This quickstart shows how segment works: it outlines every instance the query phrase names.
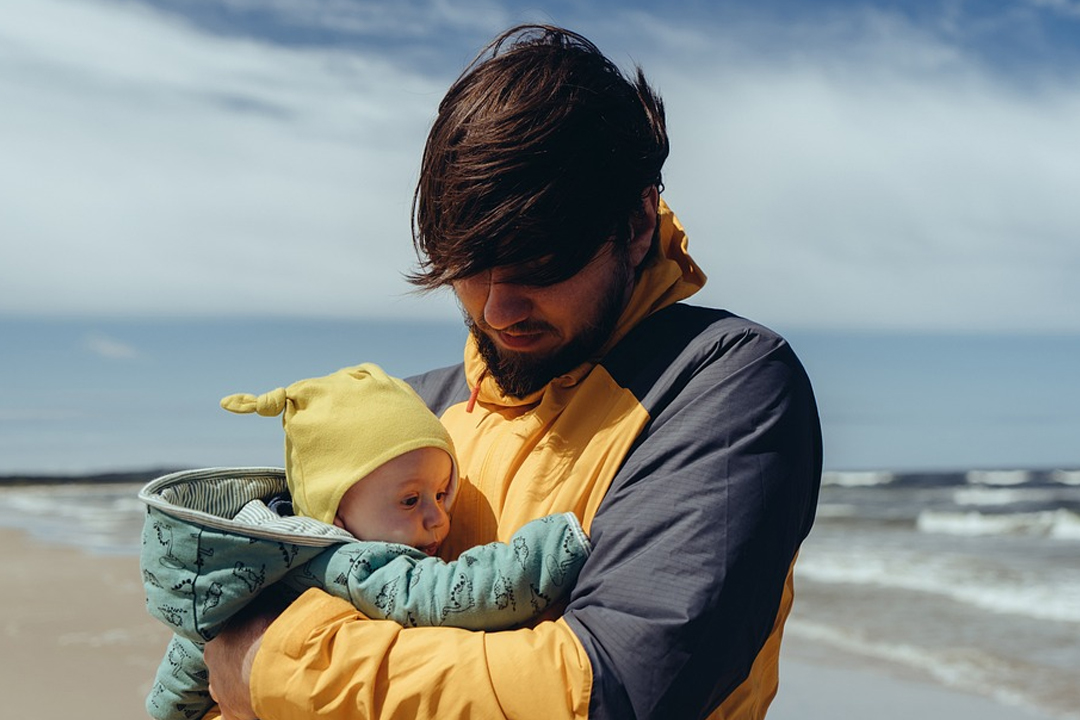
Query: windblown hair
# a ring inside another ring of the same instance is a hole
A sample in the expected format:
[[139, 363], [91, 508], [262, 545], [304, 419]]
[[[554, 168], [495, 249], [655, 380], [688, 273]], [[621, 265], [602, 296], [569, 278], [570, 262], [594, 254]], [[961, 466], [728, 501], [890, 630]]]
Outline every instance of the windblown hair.
[[661, 169], [669, 151], [662, 101], [646, 81], [639, 67], [632, 82], [584, 36], [552, 26], [524, 25], [507, 30], [484, 49], [448, 90], [428, 138], [413, 202], [413, 241], [421, 265], [408, 279], [420, 288], [431, 289], [500, 265], [519, 270], [511, 280], [536, 285], [554, 284], [575, 274], [611, 239], [626, 246], [631, 215], [640, 211], [644, 189], [662, 183]]

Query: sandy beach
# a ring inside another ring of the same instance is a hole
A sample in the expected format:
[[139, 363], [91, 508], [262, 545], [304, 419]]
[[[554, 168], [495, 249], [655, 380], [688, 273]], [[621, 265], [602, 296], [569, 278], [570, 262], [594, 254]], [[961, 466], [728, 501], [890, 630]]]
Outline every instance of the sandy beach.
[[1020, 707], [1003, 705], [990, 699], [944, 687], [912, 670], [881, 664], [867, 664], [865, 658], [844, 655], [831, 648], [826, 650], [801, 639], [789, 636], [785, 641], [782, 653], [780, 690], [768, 713], [768, 720], [910, 720], [915, 717], [921, 720], [1052, 720], [1051, 716]]
[[[133, 720], [147, 717], [142, 704], [169, 633], [145, 613], [137, 557], [91, 554], [70, 546], [38, 542], [19, 530], [0, 530], [4, 590], [0, 595], [0, 609], [3, 619], [3, 646], [0, 690], [5, 700], [4, 717], [77, 718], [84, 720]], [[927, 720], [1048, 720], [1045, 716], [945, 688], [914, 676], [899, 676], [885, 667], [867, 666], [796, 637], [785, 642], [781, 689], [769, 715], [770, 720], [869, 718], [884, 720], [917, 717]]]
[[55, 720], [63, 718], [131, 720], [148, 717], [142, 705], [170, 633], [145, 612], [137, 557], [92, 555], [70, 546], [42, 544], [18, 530], [0, 529], [0, 555], [3, 571], [0, 613], [3, 622], [0, 685], [5, 717], [31, 717]]

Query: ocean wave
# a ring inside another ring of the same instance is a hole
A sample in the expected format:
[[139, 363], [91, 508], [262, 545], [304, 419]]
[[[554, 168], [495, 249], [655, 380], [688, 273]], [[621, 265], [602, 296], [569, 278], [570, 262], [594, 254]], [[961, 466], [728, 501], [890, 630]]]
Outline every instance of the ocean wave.
[[[1028, 691], [1026, 686], [1016, 682], [1017, 669], [1004, 659], [990, 657], [973, 649], [954, 648], [947, 651], [937, 651], [909, 644], [869, 638], [860, 632], [792, 617], [786, 624], [785, 632], [805, 640], [834, 648], [843, 652], [904, 667], [935, 679], [943, 685], [990, 698], [1002, 704], [1024, 708], [1040, 708], [1046, 699]], [[1062, 718], [1080, 718], [1077, 714], [1071, 712], [1062, 714], [1058, 709], [1046, 707], [1047, 711], [1053, 712]]]
[[847, 472], [834, 471], [822, 473], [822, 485], [827, 486], [854, 487], [864, 487], [886, 485], [892, 482], [895, 478], [894, 473], [882, 471]]
[[140, 546], [140, 531], [146, 510], [136, 495], [138, 487], [130, 484], [104, 485], [89, 487], [74, 484], [50, 486], [21, 486], [0, 488], [0, 496], [7, 512], [0, 514], [0, 526], [17, 528], [28, 532], [36, 539], [75, 546], [90, 552], [130, 554], [137, 554]]
[[828, 550], [805, 550], [795, 567], [797, 579], [829, 584], [871, 585], [934, 594], [983, 610], [1046, 620], [1080, 623], [1080, 571], [1065, 569], [1048, 579], [1035, 573], [992, 571], [972, 564], [970, 559], [895, 549], [887, 552], [862, 548], [835, 548]]
[[1051, 472], [1050, 477], [1053, 482], [1071, 486], [1080, 486], [1080, 470], [1055, 470]]
[[1012, 486], [1025, 484], [1031, 480], [1032, 473], [1027, 470], [972, 470], [965, 474], [966, 480], [969, 484], [978, 485], [1005, 486]]
[[817, 506], [816, 513], [817, 518], [821, 519], [832, 518], [836, 519], [843, 518], [852, 518], [858, 516], [858, 507], [852, 504], [834, 503], [830, 503], [822, 502]]
[[1058, 509], [1026, 513], [983, 513], [978, 511], [950, 512], [924, 510], [917, 516], [916, 527], [919, 532], [973, 537], [980, 536], [1018, 535], [1038, 536], [1070, 541], [1080, 541], [1080, 515], [1065, 509]]
[[1002, 506], [1025, 502], [1033, 502], [1042, 501], [1047, 498], [1047, 489], [1018, 489], [998, 487], [967, 487], [954, 491], [953, 496], [953, 502], [958, 505], [965, 506]]

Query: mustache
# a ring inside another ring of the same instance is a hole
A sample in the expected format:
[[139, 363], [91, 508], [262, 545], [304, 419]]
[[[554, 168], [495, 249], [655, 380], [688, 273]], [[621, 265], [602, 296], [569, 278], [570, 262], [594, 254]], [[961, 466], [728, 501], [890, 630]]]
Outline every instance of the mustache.
[[471, 330], [480, 330], [486, 333], [505, 332], [513, 334], [525, 334], [547, 332], [554, 332], [555, 328], [546, 322], [538, 320], [524, 320], [497, 331], [485, 322], [482, 318], [475, 320], [467, 316], [467, 323]]

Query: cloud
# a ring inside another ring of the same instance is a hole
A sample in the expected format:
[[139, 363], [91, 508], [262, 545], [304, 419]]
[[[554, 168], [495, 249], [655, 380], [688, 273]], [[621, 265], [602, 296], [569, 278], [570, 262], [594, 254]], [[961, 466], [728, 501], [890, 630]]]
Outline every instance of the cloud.
[[713, 280], [703, 298], [784, 325], [910, 329], [1080, 331], [1080, 290], [1069, 278], [1080, 272], [1080, 224], [1071, 189], [1080, 186], [1080, 144], [1073, 139], [1080, 120], [1080, 86], [1039, 78], [1027, 90], [931, 33], [892, 15], [850, 16], [847, 24], [785, 29], [784, 36], [808, 38], [778, 56], [762, 53], [777, 41], [746, 30], [719, 36], [714, 60], [694, 63], [660, 49], [649, 65], [667, 97], [674, 151], [666, 175], [668, 197], [689, 228], [692, 251]]
[[140, 354], [137, 349], [129, 344], [123, 342], [99, 333], [86, 335], [83, 340], [83, 347], [93, 354], [106, 359], [115, 360], [127, 360], [137, 358]]
[[1044, 8], [1056, 13], [1059, 13], [1069, 18], [1080, 18], [1080, 4], [1074, 0], [1027, 0], [1032, 5], [1039, 8]]
[[439, 35], [480, 30], [487, 33], [492, 24], [501, 25], [506, 23], [507, 12], [498, 2], [479, 0], [367, 0], [361, 2], [346, 0], [205, 0], [202, 4], [224, 9], [235, 16], [253, 15], [272, 16], [278, 26], [318, 30], [335, 35], [431, 38]]
[[372, 297], [380, 298], [379, 312], [394, 313], [409, 289], [399, 275], [413, 260], [408, 233], [408, 206], [423, 137], [441, 88], [374, 53], [295, 49], [205, 34], [154, 12], [127, 4], [18, 0], [0, 40], [9, 49], [0, 60], [7, 69], [0, 84], [6, 110], [0, 117], [0, 196], [14, 200], [0, 218], [0, 233], [9, 248], [1, 271], [0, 310], [16, 313], [157, 314], [363, 314]]
[[[479, 33], [517, 19], [509, 4], [492, 2], [471, 16], [462, 3], [434, 1], [387, 6], [331, 0], [261, 4], [277, 23], [272, 42], [252, 31], [227, 33], [134, 3], [9, 0], [0, 29], [0, 196], [5, 255], [0, 271], [0, 311], [8, 314], [422, 316], [458, 317], [452, 301], [414, 298], [400, 275], [414, 263], [409, 234], [409, 205], [425, 134], [444, 90], [471, 55], [446, 39], [455, 32]], [[738, 5], [739, 11], [654, 14], [620, 5], [566, 10], [553, 19], [581, 30], [620, 62], [640, 61], [667, 101], [674, 150], [666, 172], [667, 198], [687, 225], [693, 253], [712, 279], [700, 298], [779, 326], [933, 329], [1080, 331], [1078, 219], [1072, 197], [1080, 183], [1080, 88], [1073, 80], [1021, 64], [1011, 73], [989, 61], [991, 40], [1011, 27], [985, 15], [974, 19], [954, 10], [919, 19], [859, 6], [780, 17]], [[250, 0], [200, 3], [246, 17], [254, 12]], [[426, 42], [439, 67], [403, 60]], [[317, 43], [319, 28], [352, 36], [351, 42]], [[410, 38], [405, 50], [369, 37]]]

